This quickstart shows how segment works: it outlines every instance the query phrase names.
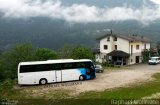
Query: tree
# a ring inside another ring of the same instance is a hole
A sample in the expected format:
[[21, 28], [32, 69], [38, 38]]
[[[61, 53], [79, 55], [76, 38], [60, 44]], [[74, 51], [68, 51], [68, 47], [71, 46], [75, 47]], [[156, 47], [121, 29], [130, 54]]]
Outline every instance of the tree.
[[64, 45], [59, 51], [59, 58], [64, 59], [69, 59], [73, 57], [71, 55], [73, 51], [73, 46], [69, 45]]
[[2, 67], [3, 67], [1, 60], [2, 58], [1, 51], [0, 53], [0, 81], [4, 79], [3, 71], [4, 71]]
[[156, 46], [158, 51], [159, 56], [160, 54], [160, 41], [158, 41]]
[[149, 59], [150, 56], [148, 56], [152, 53], [150, 52], [152, 51], [146, 50], [142, 52], [142, 56], [143, 60], [142, 61], [143, 63], [147, 63]]
[[38, 48], [36, 51], [35, 56], [37, 61], [38, 60], [43, 60], [56, 59], [58, 58], [58, 54], [52, 50], [45, 48]]
[[72, 54], [71, 55], [73, 59], [90, 59], [94, 60], [94, 56], [92, 51], [90, 51], [92, 50], [88, 48], [83, 46], [78, 46], [74, 48]]
[[19, 45], [19, 44], [17, 45], [11, 50], [2, 54], [0, 61], [0, 68], [1, 78], [9, 78], [13, 79], [17, 77], [17, 73], [18, 65], [20, 62], [30, 61], [43, 60], [53, 59], [57, 59], [57, 53], [49, 49], [43, 48], [38, 48], [38, 49], [33, 47], [32, 44], [28, 43], [24, 43], [26, 44]]
[[2, 54], [1, 61], [1, 63], [2, 67], [1, 67], [3, 71], [3, 75], [7, 78], [16, 78], [17, 76], [17, 72], [18, 64], [21, 62], [28, 61], [32, 61], [36, 59], [34, 57], [35, 53], [35, 48], [33, 48], [32, 44], [28, 43], [24, 43], [26, 44], [18, 45], [17, 45], [11, 50]]
[[5, 79], [4, 74], [3, 76], [4, 72], [2, 68], [2, 63], [0, 61], [0, 82]]

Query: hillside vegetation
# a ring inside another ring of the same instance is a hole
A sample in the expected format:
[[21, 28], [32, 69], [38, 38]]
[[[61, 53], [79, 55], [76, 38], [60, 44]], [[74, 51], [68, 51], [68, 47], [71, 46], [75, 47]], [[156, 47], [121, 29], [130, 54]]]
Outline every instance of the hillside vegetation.
[[19, 44], [17, 45], [12, 49], [6, 52], [2, 52], [0, 56], [0, 82], [2, 82], [8, 79], [15, 80], [17, 79], [17, 69], [18, 65], [20, 62], [31, 61], [41, 61], [46, 60], [63, 59], [84, 59], [94, 59], [94, 56], [91, 50], [91, 49], [88, 48], [83, 46], [72, 46], [66, 45], [57, 51], [57, 52], [47, 48], [37, 48], [33, 46], [33, 45], [29, 43], [24, 43], [26, 44]]

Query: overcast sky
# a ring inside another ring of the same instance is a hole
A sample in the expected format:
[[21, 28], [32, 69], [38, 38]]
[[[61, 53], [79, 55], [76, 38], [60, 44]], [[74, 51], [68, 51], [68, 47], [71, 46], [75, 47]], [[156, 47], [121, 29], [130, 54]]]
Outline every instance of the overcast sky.
[[160, 0], [149, 0], [157, 4], [160, 4]]
[[157, 4], [154, 8], [144, 6], [138, 9], [132, 6], [128, 6], [126, 3], [124, 6], [116, 7], [109, 8], [109, 7], [100, 8], [95, 6], [90, 6], [86, 4], [74, 4], [70, 6], [64, 6], [60, 0], [46, 0], [44, 3], [40, 0], [0, 0], [0, 13], [2, 14], [3, 18], [19, 18], [26, 19], [34, 17], [38, 17], [42, 16], [44, 17], [48, 17], [52, 19], [62, 19], [68, 22], [84, 23], [93, 22], [103, 22], [116, 21], [120, 21], [135, 20], [145, 25], [160, 19], [160, 0], [149, 0], [156, 3]]

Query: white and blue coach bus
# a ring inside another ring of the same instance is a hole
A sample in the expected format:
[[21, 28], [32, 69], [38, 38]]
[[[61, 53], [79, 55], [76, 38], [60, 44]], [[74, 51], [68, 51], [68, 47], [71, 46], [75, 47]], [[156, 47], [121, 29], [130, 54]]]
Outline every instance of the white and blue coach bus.
[[95, 69], [93, 64], [91, 60], [87, 59], [75, 60], [71, 59], [68, 59], [64, 60], [53, 60], [43, 61], [27, 62], [23, 62], [19, 63], [18, 68], [18, 84], [23, 85], [41, 84], [51, 83], [58, 82], [70, 81], [77, 80], [87, 80], [92, 79], [96, 77], [95, 73]]

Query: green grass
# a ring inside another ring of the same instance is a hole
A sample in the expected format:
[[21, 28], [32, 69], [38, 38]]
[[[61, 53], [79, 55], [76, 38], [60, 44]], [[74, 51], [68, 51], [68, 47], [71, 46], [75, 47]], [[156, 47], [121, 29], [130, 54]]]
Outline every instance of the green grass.
[[25, 96], [26, 95], [21, 92], [22, 89], [18, 89], [18, 90], [14, 88], [15, 84], [17, 84], [15, 80], [8, 79], [2, 82], [0, 82], [0, 99], [16, 99], [14, 98], [19, 99], [20, 99], [20, 98]]

